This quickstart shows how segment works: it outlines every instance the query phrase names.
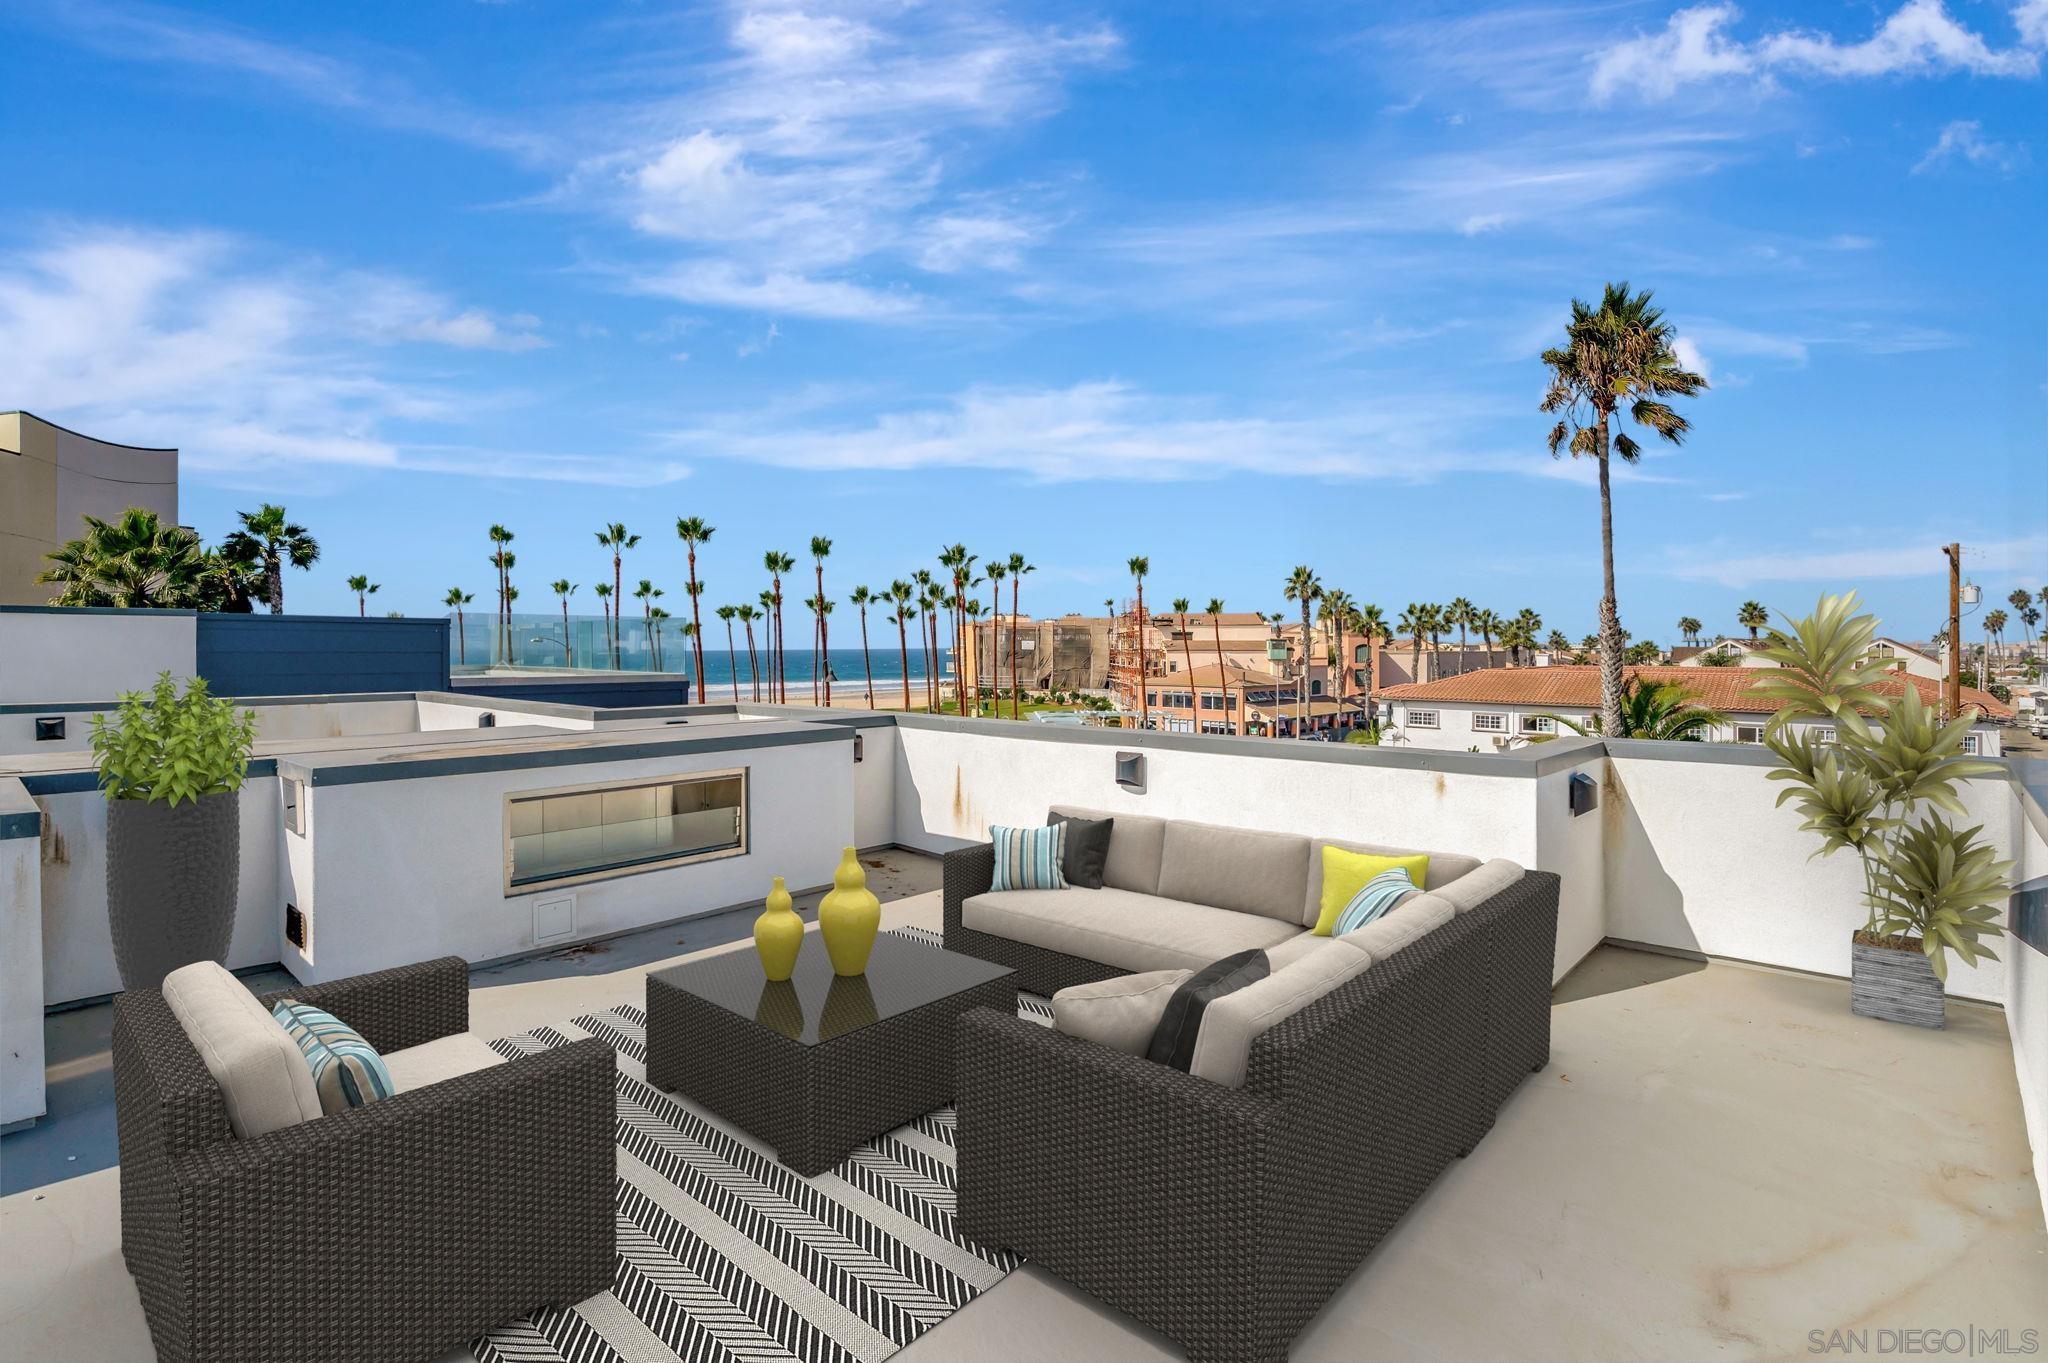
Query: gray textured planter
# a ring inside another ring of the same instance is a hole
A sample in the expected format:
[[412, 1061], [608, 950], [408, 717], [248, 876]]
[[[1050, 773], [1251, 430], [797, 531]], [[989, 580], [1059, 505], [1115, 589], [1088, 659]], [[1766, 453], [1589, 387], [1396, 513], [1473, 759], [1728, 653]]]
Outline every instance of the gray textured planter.
[[124, 989], [156, 988], [169, 971], [198, 960], [226, 961], [237, 909], [239, 869], [239, 792], [221, 792], [173, 807], [167, 803], [117, 799], [108, 801], [107, 849], [107, 903], [114, 953]]
[[1858, 932], [1852, 940], [1852, 1012], [1858, 1016], [1937, 1029], [1945, 1027], [1945, 992], [1917, 938], [1904, 938], [1898, 946], [1879, 945]]

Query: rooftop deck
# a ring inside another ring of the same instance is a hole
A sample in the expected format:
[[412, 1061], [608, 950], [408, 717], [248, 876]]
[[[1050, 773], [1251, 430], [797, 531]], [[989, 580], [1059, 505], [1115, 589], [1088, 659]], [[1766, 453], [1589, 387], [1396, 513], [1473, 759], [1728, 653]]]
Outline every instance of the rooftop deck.
[[[1727, 963], [1709, 962], [1599, 947], [1554, 992], [1552, 1064], [1520, 1088], [1480, 1147], [1439, 1181], [1296, 1342], [1293, 1359], [1782, 1357], [1808, 1354], [1808, 1331], [1890, 1328], [2048, 1329], [2048, 1236], [2029, 1155], [2006, 1022], [1998, 1009], [1951, 1000], [1947, 1031], [1927, 1032], [1852, 1017], [1846, 981]], [[0, 1199], [0, 1327], [13, 1357], [142, 1361], [152, 1356], [134, 1287], [118, 1256], [118, 1169], [102, 1168]], [[483, 1036], [501, 1036], [640, 998], [647, 971], [703, 951], [733, 949], [747, 933], [748, 915], [728, 914], [476, 974], [471, 1025]], [[1020, 1357], [1071, 1359], [1176, 1358], [1164, 1342], [1027, 1265], [898, 1355], [907, 1363]], [[939, 927], [934, 861], [893, 851], [876, 871], [886, 926]], [[97, 1054], [86, 1042], [59, 1059], [88, 1082]]]

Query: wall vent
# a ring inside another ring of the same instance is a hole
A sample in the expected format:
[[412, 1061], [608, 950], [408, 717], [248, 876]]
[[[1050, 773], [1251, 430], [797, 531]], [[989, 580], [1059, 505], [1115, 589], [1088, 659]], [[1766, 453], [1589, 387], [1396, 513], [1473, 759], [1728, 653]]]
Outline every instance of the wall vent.
[[308, 924], [307, 915], [294, 904], [288, 902], [285, 907], [285, 933], [287, 941], [302, 952], [307, 950]]
[[540, 944], [572, 937], [576, 931], [576, 895], [570, 894], [536, 898], [533, 906], [535, 943]]

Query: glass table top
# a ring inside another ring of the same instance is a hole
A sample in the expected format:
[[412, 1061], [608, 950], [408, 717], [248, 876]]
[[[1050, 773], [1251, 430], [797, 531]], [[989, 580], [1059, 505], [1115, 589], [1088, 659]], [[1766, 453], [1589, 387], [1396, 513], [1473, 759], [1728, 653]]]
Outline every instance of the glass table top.
[[791, 980], [780, 983], [766, 980], [758, 955], [749, 946], [653, 972], [651, 976], [806, 1045], [815, 1045], [1014, 973], [1010, 968], [887, 933], [879, 933], [863, 976], [835, 977], [822, 937], [812, 930], [807, 933]]

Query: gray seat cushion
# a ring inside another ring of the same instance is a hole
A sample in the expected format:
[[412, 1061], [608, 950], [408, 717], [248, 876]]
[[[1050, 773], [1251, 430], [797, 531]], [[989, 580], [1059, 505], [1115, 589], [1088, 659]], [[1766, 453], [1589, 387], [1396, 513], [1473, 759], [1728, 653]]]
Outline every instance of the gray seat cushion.
[[506, 1062], [506, 1058], [472, 1033], [464, 1031], [394, 1052], [383, 1057], [397, 1092], [404, 1093]]
[[231, 1129], [237, 1137], [250, 1138], [322, 1117], [323, 1109], [308, 1061], [295, 1040], [238, 978], [214, 961], [199, 961], [178, 968], [164, 977], [160, 993], [220, 1089]]
[[[1345, 851], [1385, 856], [1414, 855], [1424, 850], [1326, 838], [1311, 839], [1308, 859], [1306, 892], [1300, 907], [1301, 922], [1310, 927], [1314, 926], [1320, 914], [1323, 876], [1321, 847], [1332, 846]], [[1478, 859], [1464, 854], [1445, 852], [1427, 852], [1429, 861], [1424, 889], [1434, 890], [1461, 878], [1482, 865]]]
[[1236, 952], [1273, 947], [1303, 933], [1302, 926], [1266, 917], [1105, 887], [1099, 890], [1079, 889], [987, 892], [964, 900], [961, 923], [970, 929], [1132, 971], [1196, 969]]
[[1304, 836], [1174, 820], [1165, 827], [1158, 893], [1166, 897], [1299, 924], [1307, 883], [1309, 839]]
[[1495, 858], [1448, 883], [1438, 883], [1432, 873], [1430, 892], [1448, 902], [1456, 912], [1466, 912], [1522, 879], [1526, 871], [1518, 864], [1507, 859]]
[[1114, 820], [1103, 876], [1104, 887], [1149, 895], [1158, 893], [1162, 848], [1167, 821], [1163, 819], [1087, 808], [1055, 805], [1048, 811], [1072, 818]]
[[1118, 976], [1113, 979], [1072, 986], [1055, 993], [1051, 1001], [1056, 1031], [1099, 1043], [1135, 1056], [1144, 1054], [1177, 987], [1194, 973], [1186, 968]]
[[1362, 928], [1332, 940], [1366, 952], [1376, 960], [1385, 960], [1426, 933], [1450, 921], [1455, 915], [1454, 907], [1443, 895], [1431, 892], [1411, 897], [1380, 918]]

